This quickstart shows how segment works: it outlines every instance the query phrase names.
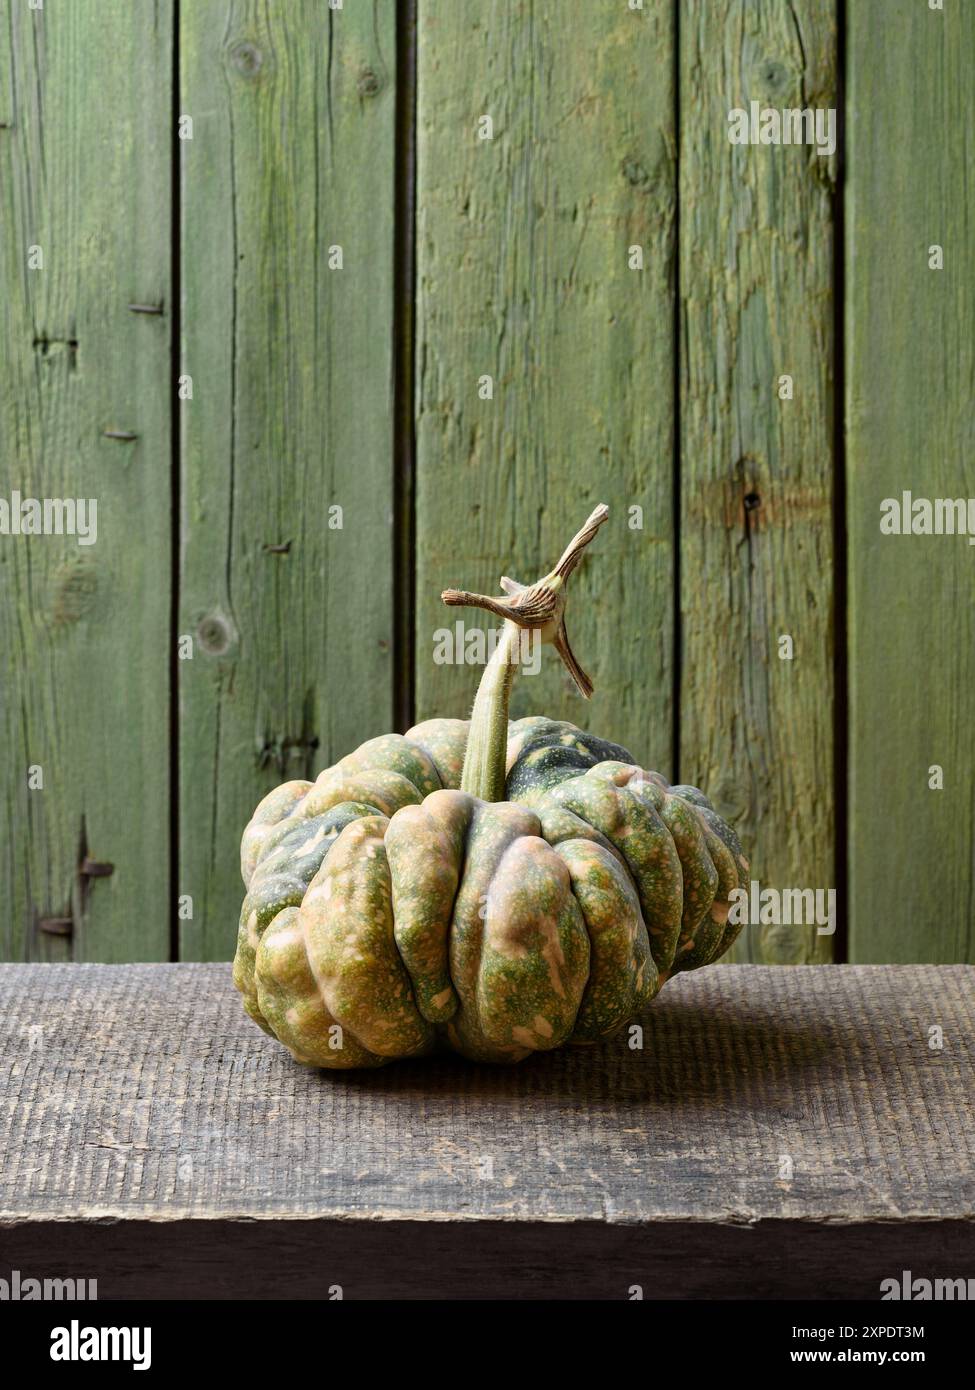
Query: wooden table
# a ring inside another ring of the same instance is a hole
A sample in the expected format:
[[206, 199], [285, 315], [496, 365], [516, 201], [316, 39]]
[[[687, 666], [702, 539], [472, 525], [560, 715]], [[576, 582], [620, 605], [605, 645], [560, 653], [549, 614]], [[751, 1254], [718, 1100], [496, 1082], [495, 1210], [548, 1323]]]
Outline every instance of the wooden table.
[[0, 1126], [4, 1132], [0, 1203], [0, 1275], [98, 1277], [100, 1297], [326, 1297], [338, 1285], [346, 1297], [630, 1297], [634, 1285], [649, 1297], [876, 1297], [885, 1276], [975, 1277], [974, 967], [712, 967], [672, 981], [643, 1019], [643, 1050], [631, 1050], [625, 1036], [597, 1048], [562, 1050], [510, 1069], [477, 1067], [450, 1056], [360, 1075], [307, 1071], [244, 1018], [226, 965], [49, 965], [0, 966]]

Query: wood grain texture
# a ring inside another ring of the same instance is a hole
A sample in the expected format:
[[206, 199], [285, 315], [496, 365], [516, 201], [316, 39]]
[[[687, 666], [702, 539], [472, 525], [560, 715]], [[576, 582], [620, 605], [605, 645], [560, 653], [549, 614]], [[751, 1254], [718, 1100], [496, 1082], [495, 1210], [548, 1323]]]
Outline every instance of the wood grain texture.
[[[195, 657], [181, 664], [180, 892], [193, 897], [193, 919], [181, 923], [181, 955], [192, 958], [225, 958], [232, 952], [241, 892], [237, 862], [239, 837], [258, 800], [279, 781], [315, 772], [392, 725], [391, 411], [395, 8], [384, 3], [347, 5], [339, 12], [313, 0], [279, 6], [232, 1], [185, 7], [180, 30], [183, 111], [194, 118], [193, 138], [182, 146], [183, 370], [192, 375], [194, 395], [182, 408], [181, 626], [196, 639]], [[343, 507], [343, 529], [329, 529], [329, 506]], [[335, 246], [342, 247], [343, 268], [328, 268]]]
[[[971, 715], [975, 676], [975, 551], [962, 535], [882, 535], [879, 522], [884, 498], [975, 498], [975, 435], [971, 388], [975, 367], [975, 210], [970, 173], [975, 161], [975, 90], [970, 63], [975, 47], [975, 6], [948, 4], [942, 12], [896, 0], [872, 24], [870, 7], [849, 6], [848, 57], [850, 87], [847, 310], [848, 529], [850, 538], [850, 952], [855, 961], [975, 960], [975, 797], [975, 724]], [[944, 270], [929, 270], [929, 247], [944, 248]], [[943, 767], [944, 790], [929, 789], [929, 768]]]
[[[301, 1067], [247, 1019], [224, 964], [123, 966], [0, 966], [0, 1223], [58, 1220], [306, 1219], [364, 1221], [644, 1224], [690, 1221], [712, 1226], [782, 1220], [819, 1224], [933, 1220], [971, 1222], [975, 1214], [975, 1116], [970, 1085], [975, 1052], [974, 967], [768, 967], [731, 965], [677, 976], [642, 1017], [644, 1049], [631, 1051], [625, 1035], [596, 1046], [563, 1048], [513, 1067], [476, 1066], [448, 1055], [367, 1072], [325, 1074]], [[943, 1049], [929, 1047], [929, 1028], [943, 1028]]]
[[[467, 716], [480, 669], [433, 663], [434, 632], [460, 621], [483, 629], [484, 614], [443, 609], [438, 598], [444, 586], [496, 593], [502, 573], [528, 583], [547, 571], [596, 503], [608, 502], [612, 517], [573, 583], [566, 623], [574, 648], [597, 688], [590, 706], [579, 697], [551, 651], [545, 651], [540, 675], [519, 677], [512, 698], [512, 717], [536, 712], [571, 720], [630, 747], [635, 756], [667, 774], [671, 762], [673, 430], [672, 291], [675, 195], [672, 4], [648, 0], [642, 13], [610, 0], [567, 8], [553, 0], [456, 5], [449, 0], [420, 0], [418, 22], [416, 715]], [[629, 507], [643, 508], [643, 530], [628, 530]], [[642, 248], [644, 269], [628, 269], [629, 247]], [[493, 377], [494, 399], [479, 398], [479, 378]], [[477, 138], [483, 116], [493, 121], [493, 139]]]
[[[975, 1225], [969, 1221], [907, 1220], [892, 1222], [814, 1224], [801, 1221], [762, 1221], [746, 1225], [676, 1221], [647, 1224], [576, 1222], [272, 1220], [200, 1220], [97, 1222], [40, 1221], [0, 1227], [0, 1269], [73, 1272], [76, 1278], [96, 1279], [100, 1305], [109, 1300], [334, 1300], [339, 1287], [344, 1301], [364, 1299], [632, 1300], [637, 1285], [646, 1300], [732, 1299], [879, 1300], [882, 1280], [909, 1268], [917, 1277], [975, 1278]], [[929, 1328], [933, 1309], [949, 1314], [954, 1306], [924, 1304], [924, 1322]], [[31, 1305], [18, 1307], [18, 1330]], [[166, 1364], [153, 1345], [153, 1368]]]
[[[0, 880], [3, 886], [0, 951], [2, 957], [150, 960], [168, 956], [168, 777], [170, 538], [169, 240], [171, 19], [169, 6], [130, 5], [126, 0], [74, 0], [37, 9], [8, 2], [0, 14], [0, 447], [0, 496], [96, 500], [95, 543], [80, 546], [75, 535], [0, 535], [0, 787]], [[81, 880], [77, 871], [83, 854], [115, 866], [112, 876]], [[73, 935], [47, 936], [37, 925], [47, 918], [73, 919]], [[28, 790], [28, 767], [42, 768], [43, 789]], [[163, 308], [160, 314], [133, 314], [132, 302]], [[42, 266], [29, 268], [30, 247], [40, 248]], [[129, 442], [106, 437], [106, 431], [130, 433]]]
[[[834, 887], [832, 568], [833, 255], [832, 197], [835, 162], [806, 147], [731, 145], [727, 115], [733, 107], [835, 107], [836, 32], [834, 0], [796, 0], [796, 4], [753, 4], [738, 0], [691, 0], [680, 7], [681, 581], [682, 649], [679, 776], [703, 788], [734, 823], [762, 887]], [[734, 951], [737, 958], [793, 963], [831, 958], [831, 938], [810, 927], [747, 927]], [[779, 659], [778, 638], [785, 633], [794, 639], [794, 660]], [[793, 377], [794, 399], [779, 400], [778, 381], [784, 373]]]

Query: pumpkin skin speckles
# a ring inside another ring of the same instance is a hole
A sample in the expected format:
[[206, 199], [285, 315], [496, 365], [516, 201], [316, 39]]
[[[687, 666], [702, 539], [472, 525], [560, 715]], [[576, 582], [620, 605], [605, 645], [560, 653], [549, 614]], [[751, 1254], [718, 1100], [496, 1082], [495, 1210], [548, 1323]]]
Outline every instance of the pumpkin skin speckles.
[[625, 749], [583, 731], [568, 723], [535, 716], [524, 718], [510, 724], [507, 751], [506, 793], [509, 799], [529, 801], [574, 774], [584, 772], [597, 763], [616, 760], [632, 764], [632, 759]]
[[468, 1044], [463, 1032], [464, 1016], [462, 1012], [455, 1027], [464, 1051], [487, 1060], [502, 1060], [510, 1049], [547, 1050], [559, 1046], [571, 1033], [589, 973], [589, 940], [579, 904], [572, 893], [570, 876], [562, 859], [537, 835], [523, 835], [513, 842], [500, 860], [487, 893], [476, 992], [478, 1035], [475, 1046]]
[[511, 1063], [566, 1043], [591, 1044], [620, 1030], [655, 994], [668, 975], [717, 960], [738, 933], [727, 921], [730, 890], [746, 882], [748, 866], [736, 838], [697, 788], [670, 787], [661, 775], [640, 770], [625, 750], [559, 721], [531, 717], [508, 725], [507, 801], [486, 802], [459, 789], [468, 725], [460, 720], [430, 720], [408, 733], [371, 740], [312, 782], [288, 782], [263, 800], [242, 839], [242, 869], [246, 891], [233, 977], [251, 1017], [306, 1065], [340, 1069], [375, 1067], [447, 1046], [478, 1062]]
[[633, 878], [648, 931], [652, 955], [659, 971], [668, 970], [672, 963], [680, 926], [682, 906], [682, 870], [677, 848], [657, 809], [665, 794], [636, 767], [616, 762], [598, 763], [585, 774], [561, 782], [547, 794], [553, 802], [572, 811], [602, 832], [623, 858]]
[[556, 848], [570, 872], [573, 891], [582, 911], [591, 944], [590, 972], [571, 1037], [572, 1042], [594, 1042], [615, 1032], [636, 1014], [657, 992], [658, 976], [635, 888], [620, 860], [594, 841], [585, 838], [561, 841]]
[[468, 734], [469, 722], [464, 720], [445, 718], [425, 721], [409, 730], [405, 736], [409, 741], [419, 744], [434, 762], [443, 788], [459, 789]]
[[271, 923], [262, 938], [255, 969], [256, 991], [262, 1018], [266, 1019], [267, 1031], [281, 1040], [300, 1063], [321, 1067], [348, 1069], [380, 1066], [390, 1059], [370, 1052], [354, 1037], [342, 1030], [325, 1005], [318, 983], [309, 964], [298, 908], [290, 907], [283, 910]]
[[[244, 997], [246, 1010], [264, 1028], [254, 982], [255, 957], [263, 932], [284, 908], [301, 905], [310, 882], [317, 872], [336, 837], [352, 820], [374, 813], [374, 808], [359, 802], [343, 802], [322, 815], [308, 817], [287, 815], [276, 825], [262, 824], [259, 868], [256, 864], [248, 877], [249, 888], [241, 912], [237, 952], [234, 964], [234, 981]], [[293, 809], [295, 803], [282, 799], [281, 810]]]
[[383, 838], [388, 822], [383, 816], [368, 816], [349, 824], [337, 839], [310, 887], [298, 915], [308, 959], [324, 1004], [330, 1015], [368, 1051], [380, 1057], [414, 1056], [431, 1049], [434, 1030], [416, 1009], [410, 977], [395, 945], [389, 867]]
[[432, 793], [420, 806], [405, 807], [393, 817], [386, 832], [386, 847], [391, 870], [395, 942], [412, 980], [417, 1005], [424, 1018], [433, 1023], [446, 1023], [456, 1012], [460, 1002], [451, 981], [449, 965], [451, 921], [462, 868], [470, 808], [459, 792], [443, 790]]

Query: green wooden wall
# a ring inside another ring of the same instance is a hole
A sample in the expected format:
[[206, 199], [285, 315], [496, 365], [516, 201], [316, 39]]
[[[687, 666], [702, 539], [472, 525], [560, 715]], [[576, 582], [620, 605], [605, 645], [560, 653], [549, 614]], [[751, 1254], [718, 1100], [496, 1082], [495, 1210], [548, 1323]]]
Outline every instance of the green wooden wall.
[[861, 7], [850, 5], [849, 80], [851, 106], [846, 234], [849, 262], [845, 324], [848, 369], [845, 399], [850, 585], [850, 898], [852, 951], [858, 961], [975, 960], [975, 550], [963, 535], [881, 535], [880, 504], [905, 492], [926, 500], [975, 496], [975, 198], [971, 182], [975, 152], [975, 4], [946, 3], [943, 13], [903, 0], [891, 0], [881, 26], [871, 26]]
[[179, 631], [194, 638], [194, 658], [179, 661], [179, 896], [184, 898], [179, 935], [184, 959], [221, 958], [228, 955], [240, 889], [239, 862], [232, 849], [256, 801], [280, 781], [311, 774], [391, 725], [393, 628], [391, 398], [396, 26], [393, 6], [348, 5], [339, 13], [314, 0], [267, 5], [261, 0], [180, 5], [180, 112], [193, 116], [193, 138], [180, 141], [181, 372], [192, 377], [193, 399], [180, 402], [181, 520]]
[[[833, 750], [834, 698], [832, 497], [835, 472], [832, 441], [834, 274], [833, 233], [835, 162], [800, 147], [732, 146], [725, 133], [731, 108], [837, 106], [837, 32], [834, 0], [755, 5], [736, 0], [693, 0], [680, 8], [681, 111], [680, 210], [681, 629], [680, 776], [711, 791], [717, 804], [735, 819], [756, 880], [767, 886], [836, 886]], [[831, 959], [834, 938], [811, 929], [782, 925], [748, 929], [738, 940], [735, 958], [775, 962], [811, 962]], [[778, 656], [781, 637], [793, 640], [792, 659]]]
[[[674, 400], [673, 309], [676, 189], [675, 30], [672, 6], [656, 4], [637, 14], [618, 4], [575, 5], [571, 24], [559, 3], [520, 5], [501, 0], [470, 7], [444, 0], [419, 4], [417, 89], [416, 692], [418, 715], [467, 716], [476, 682], [471, 666], [433, 662], [433, 633], [463, 614], [444, 611], [438, 597], [445, 586], [495, 593], [502, 573], [529, 582], [545, 571], [598, 501], [609, 504], [614, 522], [611, 545], [601, 536], [575, 582], [569, 618], [571, 640], [597, 689], [586, 710], [561, 662], [547, 660], [537, 676], [520, 676], [512, 695], [513, 718], [542, 711], [591, 724], [667, 771], [673, 755]], [[642, 248], [643, 270], [628, 268], [630, 246]], [[630, 506], [642, 507], [642, 528], [628, 528]], [[491, 138], [482, 138], [482, 117], [491, 119]]]
[[[701, 784], [736, 822], [762, 887], [836, 888], [839, 931], [753, 926], [739, 939], [739, 960], [973, 960], [973, 553], [965, 537], [881, 534], [883, 499], [974, 495], [971, 417], [975, 6], [916, 0], [520, 0], [268, 0], [0, 0], [0, 495], [97, 498], [98, 541], [0, 535], [1, 957], [92, 960], [229, 958], [236, 937], [238, 836], [256, 801], [279, 780], [316, 771], [374, 733], [435, 714], [465, 715], [478, 670], [434, 661], [435, 633], [473, 615], [439, 605], [444, 586], [494, 591], [501, 573], [534, 579], [599, 500], [612, 514], [576, 581], [569, 630], [597, 691], [587, 709], [553, 659], [515, 685], [514, 714], [542, 711], [592, 725], [668, 775]], [[729, 143], [728, 111], [751, 103], [839, 108], [837, 152]]]
[[[1, 955], [6, 959], [153, 960], [167, 957], [170, 940], [170, 637], [173, 449], [169, 385], [171, 314], [171, 139], [172, 9], [117, 0], [51, 0], [40, 12], [17, 0], [5, 0], [0, 15], [0, 497], [96, 499], [96, 541], [80, 546], [73, 535], [0, 536], [0, 786]], [[85, 860], [114, 869], [95, 877], [78, 874]]]

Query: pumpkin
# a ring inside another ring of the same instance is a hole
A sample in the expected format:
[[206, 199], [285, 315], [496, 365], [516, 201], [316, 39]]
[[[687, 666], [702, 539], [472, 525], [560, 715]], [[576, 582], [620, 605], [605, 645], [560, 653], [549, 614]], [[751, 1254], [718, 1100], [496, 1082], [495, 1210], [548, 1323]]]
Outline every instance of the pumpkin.
[[311, 781], [289, 781], [264, 797], [242, 836], [241, 866], [245, 889], [233, 975], [249, 1016], [304, 1064], [327, 1068], [374, 1067], [448, 1047], [475, 1061], [511, 1063], [567, 1043], [592, 1044], [617, 1032], [651, 1000], [670, 975], [713, 962], [729, 948], [739, 929], [728, 917], [731, 892], [745, 883], [748, 865], [735, 834], [700, 791], [639, 768], [628, 751], [565, 722], [539, 717], [508, 721], [509, 694], [525, 627], [555, 647], [586, 699], [593, 686], [571, 652], [564, 625], [565, 583], [609, 511], [598, 506], [551, 573], [527, 588], [503, 578], [501, 599], [448, 589], [442, 597], [448, 604], [478, 606], [504, 619], [495, 651], [485, 668], [470, 720], [431, 719], [406, 732], [371, 739]]

